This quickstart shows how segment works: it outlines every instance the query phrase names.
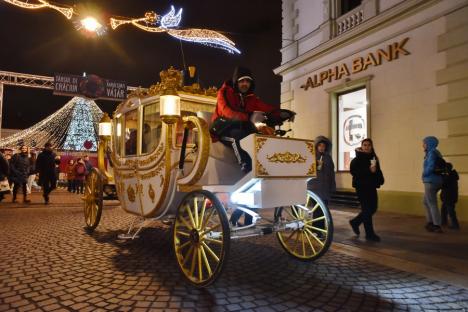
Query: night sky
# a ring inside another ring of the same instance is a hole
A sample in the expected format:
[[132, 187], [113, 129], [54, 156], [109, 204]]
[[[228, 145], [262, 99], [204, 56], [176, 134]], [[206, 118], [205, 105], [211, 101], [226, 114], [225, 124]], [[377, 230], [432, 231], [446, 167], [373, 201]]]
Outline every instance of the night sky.
[[[127, 81], [128, 85], [148, 87], [159, 80], [159, 72], [172, 65], [180, 70], [183, 66], [180, 44], [178, 40], [165, 34], [148, 33], [129, 25], [120, 26], [116, 31], [109, 29], [106, 35], [96, 38], [87, 38], [81, 33], [75, 30], [74, 25], [61, 14], [51, 9], [27, 10], [0, 1], [0, 36], [2, 43], [0, 50], [0, 70], [49, 76], [53, 76], [55, 72], [75, 74], [88, 73], [111, 79]], [[233, 55], [222, 50], [186, 42], [182, 43], [187, 65], [198, 66], [200, 82], [205, 87], [213, 85], [218, 87], [231, 76], [235, 65], [247, 66], [252, 70], [256, 79], [256, 94], [265, 101], [272, 104], [279, 104], [281, 78], [271, 71], [281, 63], [281, 0], [275, 0], [180, 0], [166, 1], [144, 0], [80, 1], [56, 0], [57, 4], [75, 5], [81, 17], [82, 12], [101, 12], [93, 15], [103, 17], [109, 16], [142, 17], [146, 11], [152, 10], [159, 14], [166, 14], [173, 4], [176, 9], [183, 8], [181, 28], [205, 28], [220, 31], [236, 43], [237, 48], [242, 51], [242, 55]], [[3, 128], [24, 129], [43, 119], [64, 105], [71, 97], [53, 95], [51, 90], [4, 86]], [[112, 112], [118, 102], [96, 101], [103, 111]]]

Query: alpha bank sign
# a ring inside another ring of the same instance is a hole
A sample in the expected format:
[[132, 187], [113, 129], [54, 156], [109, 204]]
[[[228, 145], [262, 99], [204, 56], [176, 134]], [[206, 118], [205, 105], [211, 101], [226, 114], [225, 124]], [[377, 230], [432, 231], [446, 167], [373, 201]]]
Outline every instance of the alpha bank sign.
[[409, 51], [405, 49], [405, 46], [409, 40], [409, 36], [399, 42], [395, 42], [382, 49], [378, 49], [373, 52], [369, 52], [365, 57], [361, 56], [354, 59], [349, 63], [343, 63], [327, 69], [307, 78], [306, 83], [300, 86], [305, 90], [321, 86], [326, 82], [331, 82], [351, 75], [359, 72], [364, 71], [373, 66], [378, 66], [385, 62], [390, 62], [398, 59], [402, 55], [410, 55]]

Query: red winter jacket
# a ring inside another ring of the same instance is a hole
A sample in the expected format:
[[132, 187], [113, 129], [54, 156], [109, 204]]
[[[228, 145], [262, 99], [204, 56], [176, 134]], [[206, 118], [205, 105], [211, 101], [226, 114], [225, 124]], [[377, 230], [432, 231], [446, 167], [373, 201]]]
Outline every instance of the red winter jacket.
[[250, 93], [244, 96], [239, 93], [235, 92], [234, 88], [229, 83], [225, 82], [218, 92], [217, 97], [217, 105], [212, 117], [212, 122], [220, 117], [231, 120], [249, 121], [249, 113], [256, 111], [270, 112], [276, 110], [277, 108], [262, 101], [254, 94]]

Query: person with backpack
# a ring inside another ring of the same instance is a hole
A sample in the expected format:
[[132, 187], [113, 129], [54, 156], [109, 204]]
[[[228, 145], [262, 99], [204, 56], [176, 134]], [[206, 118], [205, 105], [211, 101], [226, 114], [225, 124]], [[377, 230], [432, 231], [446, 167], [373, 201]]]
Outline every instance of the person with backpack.
[[75, 185], [76, 193], [78, 193], [83, 194], [84, 188], [84, 181], [87, 173], [85, 164], [82, 158], [78, 158], [78, 159], [74, 168], [75, 172]]
[[446, 163], [447, 171], [446, 175], [444, 176], [441, 194], [440, 193], [440, 198], [442, 202], [441, 215], [441, 225], [447, 225], [448, 217], [450, 217], [450, 223], [449, 228], [458, 230], [460, 228], [458, 220], [456, 214], [455, 210], [455, 206], [458, 200], [458, 183], [459, 177], [457, 171], [453, 167], [452, 163]]
[[431, 232], [442, 233], [441, 224], [441, 218], [437, 201], [437, 193], [442, 188], [443, 180], [442, 173], [444, 170], [445, 162], [441, 154], [437, 149], [438, 143], [439, 142], [437, 138], [433, 136], [428, 136], [423, 139], [423, 147], [425, 154], [423, 166], [422, 180], [424, 184], [424, 205], [426, 209], [426, 213], [427, 223], [425, 227], [427, 231]]

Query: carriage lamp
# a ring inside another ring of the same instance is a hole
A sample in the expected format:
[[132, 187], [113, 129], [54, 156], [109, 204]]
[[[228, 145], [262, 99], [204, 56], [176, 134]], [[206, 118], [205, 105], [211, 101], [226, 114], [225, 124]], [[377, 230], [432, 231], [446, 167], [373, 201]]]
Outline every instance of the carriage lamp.
[[111, 119], [107, 113], [104, 113], [104, 114], [99, 123], [99, 136], [104, 137], [110, 137], [112, 133]]
[[171, 124], [176, 123], [181, 114], [180, 111], [180, 98], [175, 92], [172, 94], [165, 94], [160, 96], [160, 115], [162, 120], [167, 124]]

